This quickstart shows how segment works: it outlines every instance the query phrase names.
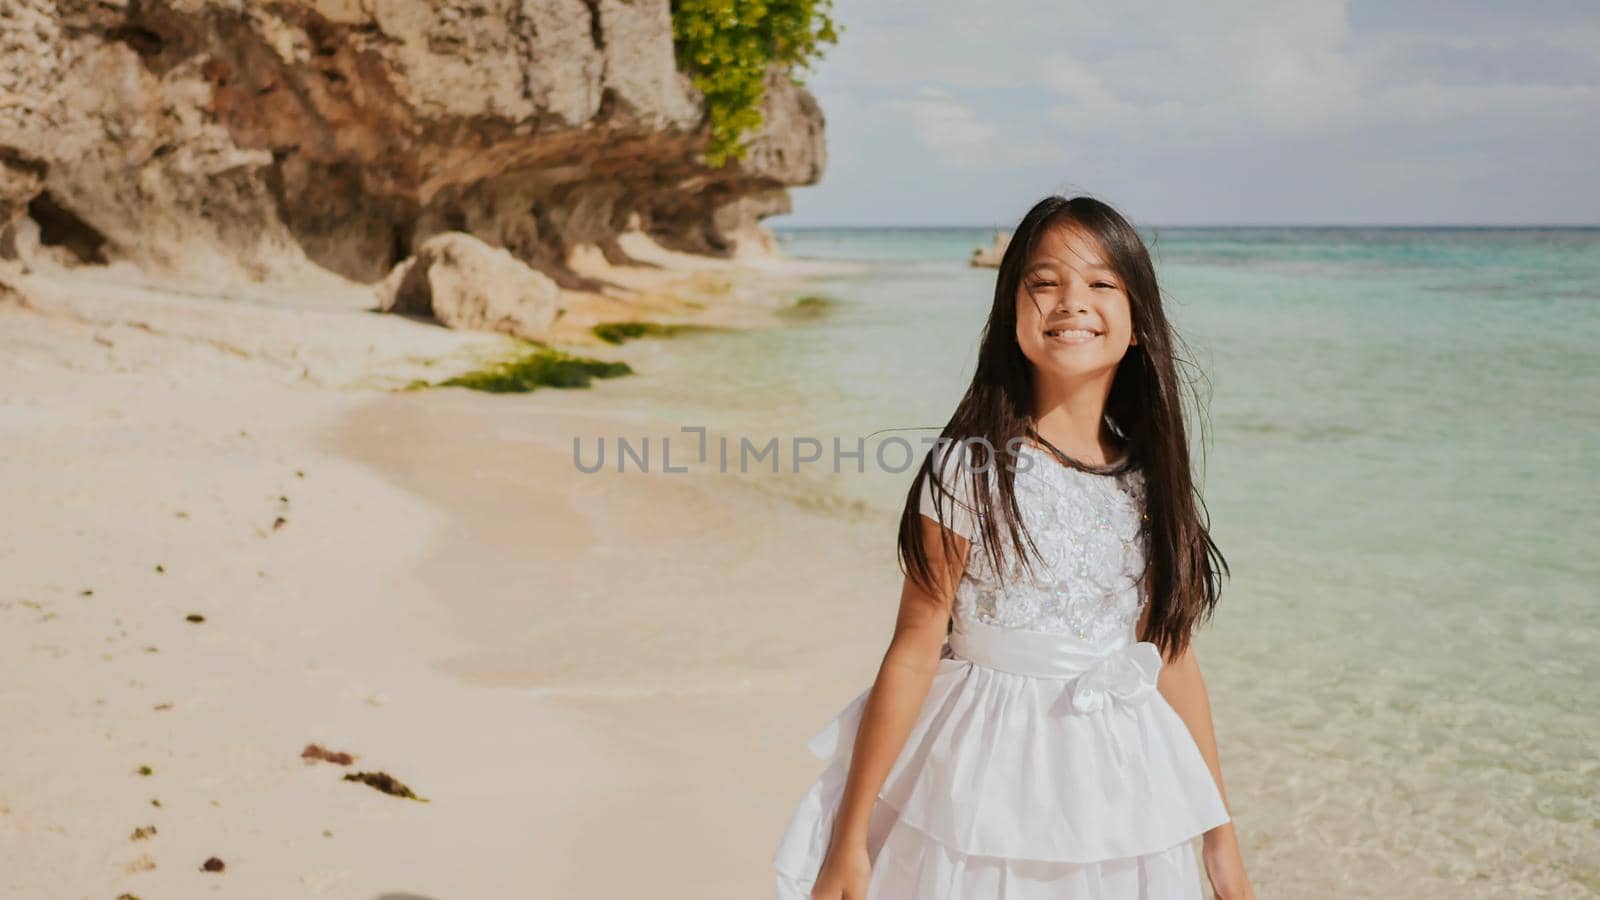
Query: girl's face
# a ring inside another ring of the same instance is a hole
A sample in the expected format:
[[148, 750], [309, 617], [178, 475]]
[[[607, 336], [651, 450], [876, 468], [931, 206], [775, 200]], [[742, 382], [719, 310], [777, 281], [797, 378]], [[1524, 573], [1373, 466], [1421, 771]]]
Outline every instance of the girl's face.
[[1095, 238], [1072, 226], [1058, 225], [1042, 236], [1024, 270], [1016, 298], [1016, 337], [1023, 354], [1032, 364], [1037, 376], [1075, 383], [1101, 376], [1111, 378], [1129, 346], [1138, 343], [1132, 328], [1130, 302], [1121, 278], [1110, 267]]

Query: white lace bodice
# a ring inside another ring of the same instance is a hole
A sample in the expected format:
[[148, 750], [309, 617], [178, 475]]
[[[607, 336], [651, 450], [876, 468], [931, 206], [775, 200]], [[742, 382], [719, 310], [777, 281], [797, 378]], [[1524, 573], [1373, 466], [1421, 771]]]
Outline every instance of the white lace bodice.
[[[1023, 524], [1043, 559], [1033, 559], [1032, 574], [1023, 569], [1014, 552], [1002, 554], [1002, 572], [993, 568], [974, 515], [968, 515], [970, 494], [959, 466], [946, 464], [945, 472], [957, 475], [953, 482], [946, 478], [961, 505], [953, 507], [951, 498], [943, 498], [945, 524], [972, 541], [964, 574], [957, 587], [955, 605], [956, 620], [966, 617], [1002, 627], [1071, 634], [1093, 643], [1113, 643], [1131, 635], [1144, 603], [1136, 583], [1147, 553], [1143, 529], [1144, 477], [1136, 470], [1113, 476], [1094, 474], [1065, 466], [1044, 450], [1025, 444], [1019, 451], [1032, 465], [1017, 470], [1014, 483]], [[923, 513], [936, 520], [929, 491], [924, 490]], [[1009, 543], [1002, 523], [1001, 540]], [[935, 461], [944, 462], [935, 448]]]

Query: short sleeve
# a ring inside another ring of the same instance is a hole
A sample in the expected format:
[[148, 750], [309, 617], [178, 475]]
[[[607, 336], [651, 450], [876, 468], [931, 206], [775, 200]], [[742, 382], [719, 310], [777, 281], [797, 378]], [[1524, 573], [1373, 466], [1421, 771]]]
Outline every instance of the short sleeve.
[[941, 473], [941, 481], [944, 491], [939, 492], [939, 508], [935, 509], [935, 489], [931, 472], [924, 480], [921, 495], [920, 510], [922, 514], [971, 541], [975, 540], [981, 515], [976, 508], [972, 492], [972, 478], [975, 473], [963, 464], [969, 449], [962, 442], [953, 440], [932, 446], [929, 454], [935, 470]]

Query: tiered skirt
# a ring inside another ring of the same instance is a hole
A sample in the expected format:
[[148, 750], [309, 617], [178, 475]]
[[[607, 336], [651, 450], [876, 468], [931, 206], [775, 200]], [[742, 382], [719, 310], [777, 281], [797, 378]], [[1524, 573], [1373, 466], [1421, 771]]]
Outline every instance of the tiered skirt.
[[[867, 831], [872, 873], [866, 900], [1113, 900], [1200, 900], [1203, 886], [1192, 839], [1229, 818], [1205, 760], [1183, 721], [1155, 688], [1162, 659], [1153, 644], [1129, 640], [1094, 648], [1072, 636], [1001, 628], [964, 621], [945, 648], [923, 707], [878, 796]], [[855, 696], [807, 745], [826, 766], [796, 808], [773, 856], [777, 900], [808, 900], [828, 845], [869, 689]]]

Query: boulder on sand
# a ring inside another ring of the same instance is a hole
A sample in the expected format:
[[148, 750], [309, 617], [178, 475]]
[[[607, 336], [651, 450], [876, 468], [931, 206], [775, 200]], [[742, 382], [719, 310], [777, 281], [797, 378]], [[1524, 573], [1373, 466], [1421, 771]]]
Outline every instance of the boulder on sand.
[[402, 262], [377, 287], [380, 309], [391, 312], [430, 317], [451, 328], [502, 332], [529, 339], [540, 339], [559, 314], [560, 289], [552, 279], [523, 263], [504, 248], [492, 246], [465, 232], [444, 232], [425, 240], [414, 257]]

